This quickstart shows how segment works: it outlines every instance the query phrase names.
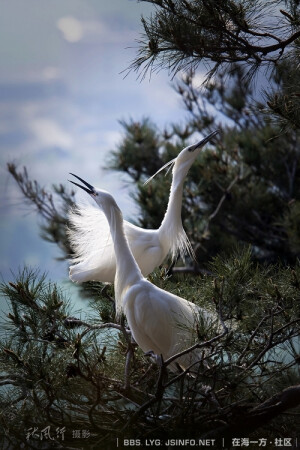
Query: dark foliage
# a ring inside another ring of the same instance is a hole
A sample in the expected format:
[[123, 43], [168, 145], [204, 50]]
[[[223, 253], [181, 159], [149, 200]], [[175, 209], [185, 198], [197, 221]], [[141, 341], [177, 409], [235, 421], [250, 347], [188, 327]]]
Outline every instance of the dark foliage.
[[[85, 433], [88, 449], [111, 448], [116, 446], [116, 439], [126, 439], [225, 438], [227, 443], [238, 436], [258, 436], [261, 432], [265, 438], [288, 436], [294, 439], [299, 428], [299, 361], [300, 313], [299, 306], [300, 268], [261, 267], [251, 262], [250, 252], [237, 252], [230, 258], [215, 258], [211, 268], [215, 276], [207, 275], [200, 279], [187, 278], [175, 284], [157, 272], [152, 281], [164, 288], [186, 297], [216, 314], [219, 319], [219, 328], [209, 328], [199, 321], [197, 347], [203, 351], [201, 360], [193, 368], [194, 376], [189, 375], [188, 371], [173, 373], [167, 370], [172, 359], [153, 364], [134, 344], [125, 320], [122, 324], [115, 323], [113, 309], [106, 297], [100, 294], [95, 304], [95, 314], [86, 321], [70, 312], [70, 306], [57, 287], [35, 272], [25, 271], [12, 282], [1, 286], [2, 294], [9, 300], [10, 309], [1, 338], [0, 366], [1, 376], [1, 412], [0, 419], [4, 432], [2, 439], [3, 448], [19, 448], [22, 443], [40, 449], [41, 439], [50, 448], [82, 448], [83, 440], [79, 438]], [[111, 322], [102, 321], [98, 313], [99, 304], [105, 303]], [[46, 437], [47, 429], [53, 439]], [[288, 410], [289, 416], [281, 415]], [[272, 428], [267, 427], [272, 419]]]

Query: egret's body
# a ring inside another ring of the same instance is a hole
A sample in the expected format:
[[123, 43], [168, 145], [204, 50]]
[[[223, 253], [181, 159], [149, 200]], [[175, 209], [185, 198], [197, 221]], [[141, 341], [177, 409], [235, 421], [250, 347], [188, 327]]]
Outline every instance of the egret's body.
[[[217, 130], [201, 141], [182, 150], [177, 157], [164, 166], [161, 170], [169, 165], [173, 164], [173, 175], [168, 205], [163, 221], [158, 229], [142, 229], [124, 220], [124, 230], [130, 248], [144, 276], [152, 272], [154, 268], [161, 264], [169, 252], [175, 257], [179, 250], [182, 256], [187, 252], [192, 254], [191, 246], [182, 225], [181, 215], [183, 184], [189, 169], [197, 157], [202, 147], [219, 132]], [[70, 268], [70, 278], [76, 282], [92, 281], [114, 282], [116, 267], [115, 254], [112, 239], [107, 222], [101, 210], [91, 205], [80, 206], [77, 211], [71, 211], [70, 216], [71, 228], [69, 232], [71, 243], [75, 253], [74, 264]]]
[[[192, 303], [180, 297], [163, 290], [155, 286], [143, 277], [142, 273], [130, 249], [125, 233], [122, 214], [113, 197], [107, 192], [96, 189], [79, 178], [84, 183], [90, 188], [88, 189], [76, 183], [80, 187], [87, 191], [94, 199], [106, 217], [109, 225], [115, 253], [116, 269], [114, 284], [117, 314], [124, 311], [134, 339], [144, 352], [153, 352], [158, 355], [162, 355], [165, 360], [177, 353], [189, 347], [193, 341], [195, 330], [195, 324], [200, 313], [207, 320], [210, 315]], [[200, 357], [195, 353], [179, 357], [177, 363], [186, 368], [195, 359]]]

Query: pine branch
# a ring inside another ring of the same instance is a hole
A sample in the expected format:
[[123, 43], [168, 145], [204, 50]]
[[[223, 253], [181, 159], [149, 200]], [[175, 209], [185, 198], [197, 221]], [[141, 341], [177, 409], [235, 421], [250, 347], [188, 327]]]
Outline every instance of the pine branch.
[[244, 414], [240, 414], [238, 418], [229, 424], [218, 428], [211, 432], [204, 434], [203, 438], [216, 438], [220, 437], [225, 438], [225, 441], [230, 440], [234, 437], [241, 437], [248, 436], [253, 432], [264, 426], [273, 419], [278, 416], [291, 409], [298, 407], [300, 404], [300, 385], [294, 385], [274, 395], [265, 401], [261, 403]]
[[49, 192], [35, 180], [30, 180], [26, 167], [23, 168], [23, 171], [19, 171], [14, 163], [8, 163], [7, 166], [9, 172], [15, 180], [21, 192], [30, 205], [34, 206], [38, 214], [43, 220], [41, 227], [42, 231], [42, 237], [46, 240], [56, 243], [66, 256], [69, 256], [72, 252], [68, 240], [66, 232], [66, 228], [68, 224], [67, 215], [68, 210], [74, 203], [74, 198], [75, 192], [72, 190], [69, 194], [65, 189], [63, 185], [53, 186], [53, 190], [57, 197], [60, 197], [60, 204], [58, 207], [59, 199], [54, 200], [53, 193]]
[[[245, 62], [250, 66], [258, 68], [262, 64], [276, 64], [283, 56], [287, 48], [299, 38], [300, 34], [298, 29], [294, 30], [299, 24], [296, 18], [296, 14], [292, 16], [285, 12], [280, 12], [290, 19], [285, 25], [284, 32], [278, 27], [276, 35], [272, 26], [263, 25], [261, 21], [255, 20], [255, 16], [264, 14], [270, 16], [272, 12], [268, 6], [254, 2], [243, 5], [233, 1], [221, 4], [206, 0], [197, 3], [189, 1], [183, 2], [176, 1], [171, 3], [167, 1], [145, 0], [156, 5], [156, 11], [148, 20], [142, 19], [146, 39], [140, 42], [138, 55], [131, 65], [128, 70], [142, 71], [144, 77], [148, 70], [156, 70], [161, 67], [165, 68], [174, 74], [181, 70], [191, 67], [195, 70], [200, 62], [207, 59], [215, 64], [208, 74], [211, 76], [224, 65]], [[261, 45], [257, 45], [257, 37], [261, 40]], [[284, 36], [289, 33], [288, 37]], [[149, 42], [148, 46], [146, 38]]]

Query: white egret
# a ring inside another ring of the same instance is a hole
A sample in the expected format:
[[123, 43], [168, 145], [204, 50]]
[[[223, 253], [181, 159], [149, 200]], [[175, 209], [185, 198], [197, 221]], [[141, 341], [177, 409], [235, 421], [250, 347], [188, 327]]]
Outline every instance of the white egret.
[[[195, 327], [199, 313], [205, 319], [209, 319], [209, 314], [192, 303], [182, 298], [157, 287], [143, 277], [142, 273], [130, 249], [125, 233], [122, 214], [114, 199], [108, 192], [97, 189], [76, 175], [72, 174], [83, 183], [86, 187], [72, 181], [76, 185], [90, 194], [104, 214], [108, 222], [113, 243], [116, 263], [116, 273], [114, 283], [117, 316], [124, 311], [134, 339], [144, 352], [153, 352], [157, 355], [162, 355], [165, 360], [190, 346], [195, 336]], [[184, 369], [201, 356], [195, 352], [186, 354], [177, 359], [177, 363]], [[172, 363], [172, 369], [176, 369], [176, 364]]]
[[[193, 255], [192, 247], [182, 225], [181, 212], [183, 187], [184, 181], [189, 169], [205, 144], [220, 131], [216, 130], [200, 141], [183, 149], [176, 158], [164, 165], [157, 173], [169, 166], [173, 166], [173, 176], [167, 209], [159, 229], [143, 229], [124, 220], [124, 230], [133, 255], [139, 266], [143, 275], [146, 276], [162, 263], [169, 251], [174, 259], [179, 251], [182, 257], [186, 253]], [[113, 283], [115, 275], [116, 264], [112, 241], [107, 222], [102, 212], [93, 205], [80, 205], [76, 210], [70, 210], [69, 218], [71, 225], [69, 232], [70, 241], [75, 255], [73, 259], [74, 264], [70, 266], [70, 277], [73, 282], [96, 281]]]

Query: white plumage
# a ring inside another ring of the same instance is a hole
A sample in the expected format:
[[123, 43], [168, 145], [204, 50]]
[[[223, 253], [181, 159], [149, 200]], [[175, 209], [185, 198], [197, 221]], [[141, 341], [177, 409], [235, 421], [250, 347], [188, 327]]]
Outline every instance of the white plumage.
[[[163, 290], [155, 286], [143, 277], [142, 273], [134, 258], [127, 241], [124, 228], [122, 214], [114, 199], [108, 192], [97, 189], [75, 175], [79, 179], [86, 185], [88, 189], [76, 183], [75, 184], [83, 189], [91, 195], [107, 219], [112, 239], [116, 265], [116, 273], [114, 283], [117, 315], [123, 310], [134, 338], [144, 352], [153, 352], [158, 355], [162, 355], [165, 360], [177, 353], [187, 348], [195, 341], [195, 327], [199, 314], [205, 319], [209, 319], [209, 314], [192, 303], [180, 297]], [[195, 351], [180, 357], [177, 362], [181, 367], [185, 368], [200, 357]], [[174, 362], [170, 368], [175, 369], [176, 365]]]
[[[182, 150], [176, 158], [165, 165], [157, 173], [169, 166], [173, 166], [173, 174], [168, 205], [163, 221], [158, 229], [142, 229], [124, 220], [124, 231], [133, 255], [145, 277], [162, 263], [169, 252], [174, 259], [178, 252], [183, 256], [187, 253], [194, 255], [191, 246], [182, 225], [181, 212], [183, 187], [184, 181], [189, 169], [197, 157], [202, 148], [218, 131], [218, 129], [201, 141]], [[106, 219], [102, 211], [93, 205], [79, 205], [76, 209], [70, 210], [69, 219], [71, 224], [69, 235], [74, 254], [73, 263], [70, 267], [70, 279], [75, 282], [82, 282], [91, 280], [112, 283], [115, 277], [116, 265], [112, 239]]]

